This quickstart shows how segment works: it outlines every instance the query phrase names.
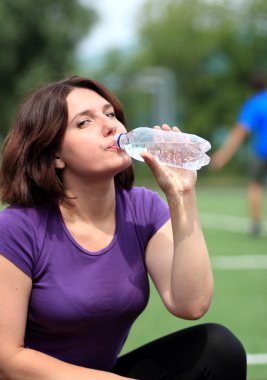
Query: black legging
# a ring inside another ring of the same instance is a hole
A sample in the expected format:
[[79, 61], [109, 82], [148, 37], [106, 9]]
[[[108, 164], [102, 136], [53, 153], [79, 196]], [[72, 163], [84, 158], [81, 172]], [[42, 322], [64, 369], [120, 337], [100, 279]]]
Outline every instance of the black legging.
[[141, 380], [246, 380], [246, 353], [240, 341], [225, 327], [217, 324], [208, 323], [187, 328], [156, 340], [122, 356], [118, 360], [113, 372], [130, 378]]

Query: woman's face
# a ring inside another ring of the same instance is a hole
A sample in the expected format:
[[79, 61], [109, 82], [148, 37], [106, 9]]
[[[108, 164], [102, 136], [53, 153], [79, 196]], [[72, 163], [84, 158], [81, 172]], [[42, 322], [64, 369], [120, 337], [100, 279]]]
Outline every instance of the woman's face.
[[105, 178], [102, 176], [113, 176], [125, 169], [131, 164], [131, 160], [127, 153], [117, 148], [114, 136], [117, 133], [125, 132], [126, 130], [122, 123], [116, 119], [113, 107], [107, 100], [92, 90], [81, 88], [74, 88], [67, 97], [68, 117], [68, 124], [62, 142], [60, 149], [57, 153], [55, 163], [57, 168], [64, 169], [63, 176], [68, 178], [83, 177], [92, 179]]

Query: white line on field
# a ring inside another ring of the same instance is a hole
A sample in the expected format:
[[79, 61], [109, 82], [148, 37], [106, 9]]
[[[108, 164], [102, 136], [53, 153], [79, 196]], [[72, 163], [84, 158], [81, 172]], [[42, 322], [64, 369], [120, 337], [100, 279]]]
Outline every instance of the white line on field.
[[267, 364], [267, 353], [262, 353], [260, 354], [247, 354], [247, 364], [250, 365], [260, 365]]
[[[233, 232], [248, 233], [251, 222], [249, 218], [234, 216], [201, 212], [200, 217], [203, 227], [211, 229], [223, 230]], [[267, 235], [267, 223], [264, 221], [262, 224], [262, 235]]]
[[234, 255], [232, 256], [219, 256], [211, 257], [211, 262], [213, 269], [230, 270], [243, 270], [260, 269], [267, 270], [267, 255]]
[[[212, 265], [214, 269], [235, 270], [249, 269], [267, 269], [267, 256], [263, 254], [261, 255], [235, 255], [211, 257]], [[200, 213], [200, 217], [202, 225], [207, 228], [213, 229], [224, 230], [234, 232], [248, 233], [250, 222], [248, 218], [234, 216], [213, 214], [209, 213]], [[263, 221], [262, 228], [262, 235], [267, 235], [267, 223]]]
[[[212, 266], [214, 269], [233, 270], [242, 269], [240, 270], [249, 269], [267, 269], [267, 255], [240, 255], [238, 256], [223, 256], [211, 257]], [[200, 213], [200, 217], [203, 227], [211, 229], [223, 230], [233, 232], [248, 233], [250, 224], [250, 219], [242, 217], [223, 215], [208, 213]], [[247, 354], [247, 365], [267, 365], [267, 353], [261, 353], [259, 354]], [[261, 235], [267, 235], [267, 223], [263, 222]]]

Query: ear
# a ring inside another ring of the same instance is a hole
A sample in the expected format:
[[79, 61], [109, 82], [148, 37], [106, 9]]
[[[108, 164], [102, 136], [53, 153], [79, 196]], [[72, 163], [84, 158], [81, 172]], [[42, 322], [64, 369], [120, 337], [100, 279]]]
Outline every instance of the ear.
[[56, 153], [54, 160], [54, 162], [55, 168], [59, 169], [63, 169], [65, 168], [65, 164], [61, 157], [57, 154]]

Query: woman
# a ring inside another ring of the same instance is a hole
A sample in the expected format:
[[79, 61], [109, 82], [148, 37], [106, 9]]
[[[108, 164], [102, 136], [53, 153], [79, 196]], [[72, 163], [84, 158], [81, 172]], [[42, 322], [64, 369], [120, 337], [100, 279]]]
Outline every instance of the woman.
[[[133, 169], [129, 155], [116, 147], [115, 134], [125, 131], [126, 122], [123, 110], [118, 100], [99, 82], [79, 77], [72, 77], [44, 87], [29, 97], [19, 111], [4, 145], [0, 175], [1, 200], [9, 206], [0, 213], [0, 335], [2, 343], [0, 349], [0, 379], [46, 380], [121, 379], [246, 379], [246, 355], [240, 342], [224, 327], [214, 324], [205, 324], [177, 332], [119, 358], [119, 354], [133, 322], [146, 306], [149, 297], [148, 272], [151, 277], [166, 308], [175, 316], [186, 319], [198, 319], [208, 310], [212, 295], [213, 281], [207, 249], [197, 214], [195, 191], [196, 172], [162, 167], [147, 153], [141, 154], [167, 197], [168, 207], [157, 194], [148, 189], [133, 187]], [[169, 130], [170, 126], [164, 125], [162, 129]]]

